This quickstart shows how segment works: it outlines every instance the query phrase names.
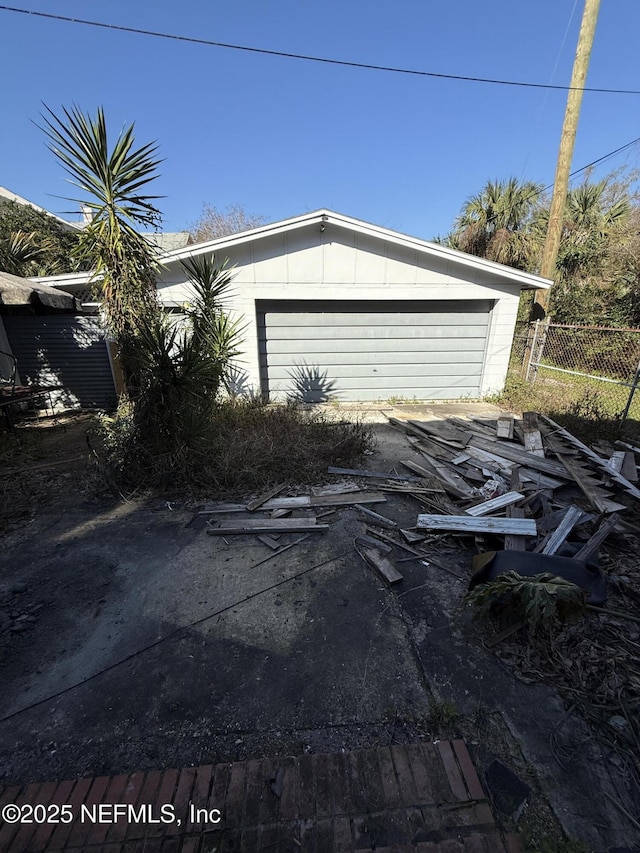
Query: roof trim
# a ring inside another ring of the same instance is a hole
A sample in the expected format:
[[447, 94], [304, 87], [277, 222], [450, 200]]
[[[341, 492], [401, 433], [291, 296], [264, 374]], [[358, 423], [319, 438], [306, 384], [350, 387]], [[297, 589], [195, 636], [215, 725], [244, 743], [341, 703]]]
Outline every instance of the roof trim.
[[250, 230], [178, 249], [165, 253], [160, 260], [165, 264], [212, 252], [220, 252], [255, 240], [296, 230], [315, 223], [330, 222], [356, 232], [374, 237], [473, 269], [478, 269], [528, 288], [549, 289], [554, 281], [428, 241], [414, 237], [322, 208], [312, 212], [266, 225], [262, 225]]
[[[471, 269], [482, 271], [511, 284], [518, 284], [525, 289], [549, 289], [554, 281], [415, 237], [397, 232], [323, 208], [315, 211], [265, 225], [235, 234], [169, 251], [160, 255], [158, 259], [163, 266], [192, 257], [212, 252], [219, 253], [260, 239], [293, 231], [315, 224], [330, 223], [364, 235], [372, 237]], [[40, 277], [31, 280], [62, 287], [86, 285], [93, 280], [93, 272], [79, 272], [64, 275]]]

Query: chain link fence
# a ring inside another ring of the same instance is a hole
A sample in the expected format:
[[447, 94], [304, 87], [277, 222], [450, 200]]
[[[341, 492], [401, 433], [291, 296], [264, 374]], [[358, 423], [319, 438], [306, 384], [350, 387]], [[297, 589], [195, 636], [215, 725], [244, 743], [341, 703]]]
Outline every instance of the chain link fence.
[[640, 393], [635, 392], [640, 380], [640, 329], [626, 329], [554, 324], [539, 323], [521, 323], [517, 325], [511, 355], [511, 371], [557, 395], [558, 402], [570, 406], [583, 405], [600, 411], [603, 417], [630, 417], [640, 420]]

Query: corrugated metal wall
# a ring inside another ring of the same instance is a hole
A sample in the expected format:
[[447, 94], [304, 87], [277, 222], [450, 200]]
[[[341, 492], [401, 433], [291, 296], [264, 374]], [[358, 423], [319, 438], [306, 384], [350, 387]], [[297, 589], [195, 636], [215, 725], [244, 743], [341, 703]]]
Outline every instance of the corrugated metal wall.
[[344, 401], [384, 400], [393, 397], [424, 399], [448, 399], [479, 396], [486, 352], [490, 313], [493, 303], [488, 300], [460, 301], [407, 301], [398, 302], [346, 301], [317, 302], [290, 301], [258, 303], [259, 344], [263, 389], [272, 400], [291, 395], [309, 402], [321, 402], [333, 398]]
[[57, 315], [37, 316], [4, 316], [4, 324], [13, 353], [17, 359], [22, 382], [62, 385], [65, 390], [51, 394], [55, 406], [113, 409], [117, 401], [112, 372], [103, 328], [98, 318], [87, 316]]

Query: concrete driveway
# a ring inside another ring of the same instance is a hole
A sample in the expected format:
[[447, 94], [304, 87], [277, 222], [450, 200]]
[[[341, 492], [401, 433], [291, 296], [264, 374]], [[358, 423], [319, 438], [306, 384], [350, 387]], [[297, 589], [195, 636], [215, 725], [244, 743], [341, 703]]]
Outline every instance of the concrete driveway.
[[[319, 533], [262, 563], [272, 553], [254, 537], [230, 537], [229, 544], [189, 524], [193, 514], [171, 503], [106, 505], [89, 501], [67, 510], [50, 512], [5, 538], [0, 567], [0, 608], [11, 620], [11, 628], [0, 635], [0, 781], [16, 783], [202, 764], [264, 756], [336, 751], [435, 736], [434, 710], [448, 699], [472, 726], [471, 742], [481, 766], [496, 754], [489, 732], [501, 731], [521, 774], [534, 773], [566, 829], [600, 849], [631, 842], [628, 829], [611, 815], [603, 790], [615, 791], [610, 767], [585, 728], [574, 720], [566, 727], [563, 703], [550, 688], [517, 682], [479, 643], [461, 606], [471, 554], [457, 548], [437, 555], [449, 571], [410, 562], [398, 563], [406, 579], [391, 591], [382, 586], [354, 550], [354, 538], [365, 529], [357, 510], [339, 508], [327, 533]], [[366, 466], [385, 471], [413, 453], [404, 436], [382, 424], [376, 427], [380, 446]], [[377, 510], [406, 526], [414, 526], [418, 507], [408, 496], [393, 496]], [[562, 768], [554, 758], [548, 736], [553, 729], [573, 757]], [[428, 417], [429, 413], [409, 407], [395, 416]]]

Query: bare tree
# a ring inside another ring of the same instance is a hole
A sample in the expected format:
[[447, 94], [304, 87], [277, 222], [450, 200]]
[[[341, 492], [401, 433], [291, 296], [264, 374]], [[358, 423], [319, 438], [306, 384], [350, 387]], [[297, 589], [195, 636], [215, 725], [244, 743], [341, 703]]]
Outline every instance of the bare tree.
[[266, 220], [262, 215], [249, 213], [240, 205], [230, 205], [223, 209], [219, 209], [209, 204], [204, 204], [200, 218], [189, 228], [192, 240], [197, 243], [206, 241], [249, 230], [264, 224]]

